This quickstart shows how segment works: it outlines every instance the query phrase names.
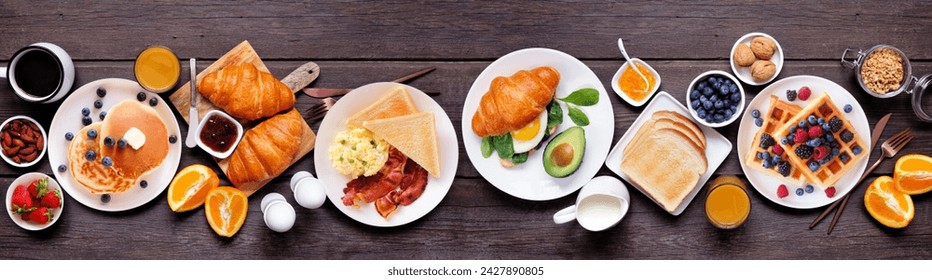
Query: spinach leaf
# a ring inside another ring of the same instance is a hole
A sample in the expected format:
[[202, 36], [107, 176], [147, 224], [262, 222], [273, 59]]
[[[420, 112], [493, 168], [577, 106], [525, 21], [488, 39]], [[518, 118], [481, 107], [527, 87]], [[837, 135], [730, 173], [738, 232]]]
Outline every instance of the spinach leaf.
[[557, 101], [555, 100], [550, 103], [548, 114], [548, 121], [547, 126], [548, 130], [553, 127], [557, 126], [563, 122], [563, 112], [561, 107]]
[[568, 106], [569, 111], [568, 114], [573, 122], [577, 125], [580, 126], [586, 126], [589, 124], [589, 120], [585, 113], [581, 110], [573, 106]]
[[599, 93], [596, 89], [592, 88], [584, 88], [575, 91], [568, 96], [564, 98], [559, 99], [565, 102], [575, 104], [581, 106], [590, 106], [598, 103], [599, 99]]
[[515, 165], [520, 164], [526, 162], [528, 158], [528, 152], [526, 152], [522, 153], [514, 154], [511, 160]]
[[489, 137], [484, 137], [481, 141], [481, 152], [483, 157], [486, 158], [490, 157], [492, 153], [494, 150], [492, 143], [492, 136], [487, 136]]
[[493, 136], [492, 141], [492, 145], [498, 154], [500, 158], [511, 158], [514, 154], [514, 149], [512, 139], [510, 133], [506, 133], [498, 136]]

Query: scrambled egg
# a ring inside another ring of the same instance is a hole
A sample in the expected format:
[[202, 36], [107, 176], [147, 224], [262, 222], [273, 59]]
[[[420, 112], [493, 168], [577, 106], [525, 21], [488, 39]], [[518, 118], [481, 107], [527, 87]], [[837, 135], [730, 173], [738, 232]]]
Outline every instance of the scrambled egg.
[[360, 176], [370, 176], [376, 174], [384, 165], [388, 158], [388, 153], [390, 145], [384, 140], [374, 136], [372, 132], [363, 128], [357, 128], [349, 130], [342, 131], [337, 134], [333, 142], [329, 148], [329, 154], [333, 167], [343, 174], [348, 175], [352, 178], [356, 178]]

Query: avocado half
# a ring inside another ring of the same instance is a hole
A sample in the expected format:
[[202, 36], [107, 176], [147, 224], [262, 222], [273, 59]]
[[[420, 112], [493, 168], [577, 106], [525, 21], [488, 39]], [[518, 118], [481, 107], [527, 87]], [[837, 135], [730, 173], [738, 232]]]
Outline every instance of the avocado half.
[[545, 171], [551, 176], [559, 178], [566, 177], [574, 173], [580, 167], [585, 150], [586, 142], [584, 129], [578, 126], [574, 126], [562, 132], [556, 136], [549, 142], [544, 151], [543, 158], [543, 163]]

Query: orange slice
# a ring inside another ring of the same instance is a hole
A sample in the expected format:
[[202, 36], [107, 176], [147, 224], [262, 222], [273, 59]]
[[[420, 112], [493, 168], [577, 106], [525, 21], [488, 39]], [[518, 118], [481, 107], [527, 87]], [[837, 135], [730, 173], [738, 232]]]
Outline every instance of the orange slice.
[[239, 189], [227, 186], [222, 186], [213, 189], [207, 194], [205, 209], [206, 217], [210, 226], [218, 235], [226, 237], [231, 237], [237, 233], [244, 223], [248, 208], [248, 203], [246, 194]]
[[201, 206], [204, 202], [209, 191], [219, 185], [219, 177], [209, 167], [199, 164], [195, 164], [182, 169], [174, 178], [170, 184], [167, 197], [170, 208], [175, 212], [183, 212], [191, 210]]
[[915, 213], [914, 205], [910, 196], [897, 190], [894, 186], [893, 178], [886, 176], [881, 176], [873, 181], [866, 191], [864, 199], [865, 207], [871, 216], [883, 225], [893, 228], [902, 228], [907, 226], [913, 218]]
[[896, 189], [904, 193], [912, 195], [925, 193], [932, 190], [932, 157], [918, 154], [911, 154], [900, 157], [895, 165], [894, 178]]

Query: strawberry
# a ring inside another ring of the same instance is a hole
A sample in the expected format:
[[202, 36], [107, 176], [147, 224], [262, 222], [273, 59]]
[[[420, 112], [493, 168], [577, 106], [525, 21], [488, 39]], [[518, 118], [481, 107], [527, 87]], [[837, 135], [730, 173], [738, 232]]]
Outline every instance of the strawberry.
[[17, 213], [23, 213], [28, 212], [34, 210], [34, 204], [32, 199], [26, 187], [21, 185], [15, 188], [11, 200], [11, 204], [13, 205], [11, 210]]
[[780, 185], [779, 186], [777, 192], [778, 197], [781, 198], [787, 197], [789, 195], [787, 187], [783, 184], [782, 184]]
[[827, 197], [831, 198], [835, 196], [836, 191], [835, 187], [830, 187], [826, 189], [825, 192], [827, 196]]
[[27, 188], [31, 197], [39, 199], [43, 197], [48, 192], [47, 183], [47, 178], [43, 178], [38, 180], [33, 181]]
[[21, 219], [25, 221], [29, 221], [29, 216], [30, 212], [25, 212], [27, 213], [22, 213], [21, 215]]
[[29, 213], [29, 220], [30, 220], [39, 224], [45, 224], [52, 220], [53, 216], [49, 209], [45, 207], [40, 207], [33, 211]]
[[798, 98], [804, 101], [808, 99], [809, 98], [811, 94], [811, 90], [807, 86], [803, 86], [798, 92]]
[[61, 196], [59, 190], [53, 190], [47, 192], [41, 199], [40, 204], [41, 206], [51, 208], [53, 209], [61, 207]]
[[821, 136], [823, 132], [822, 128], [819, 126], [813, 125], [815, 126], [811, 126], [808, 131], [808, 135], [810, 139], [815, 138], [817, 138]]
[[795, 134], [794, 137], [794, 143], [803, 143], [809, 139], [809, 136], [807, 131], [803, 129], [797, 129]]

